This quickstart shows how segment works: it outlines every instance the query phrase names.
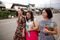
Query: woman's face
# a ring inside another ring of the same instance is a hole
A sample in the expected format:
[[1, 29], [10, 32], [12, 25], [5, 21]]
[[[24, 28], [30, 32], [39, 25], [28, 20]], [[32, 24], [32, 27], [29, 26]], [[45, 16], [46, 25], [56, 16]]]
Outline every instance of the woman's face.
[[47, 16], [48, 16], [46, 11], [44, 9], [42, 13], [43, 18], [47, 18]]
[[26, 13], [27, 20], [28, 19], [32, 18], [31, 17], [30, 13]]
[[21, 9], [18, 9], [18, 15], [22, 15], [22, 13]]

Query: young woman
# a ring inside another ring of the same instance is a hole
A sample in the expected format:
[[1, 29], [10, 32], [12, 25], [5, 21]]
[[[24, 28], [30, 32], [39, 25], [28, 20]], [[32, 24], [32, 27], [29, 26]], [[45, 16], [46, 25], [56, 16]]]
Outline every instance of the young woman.
[[25, 25], [26, 21], [24, 16], [23, 15], [24, 11], [22, 9], [18, 9], [18, 18], [17, 22], [18, 26], [15, 33], [14, 40], [25, 40]]
[[33, 13], [30, 11], [29, 10], [26, 14], [26, 21], [27, 19], [26, 24], [26, 40], [38, 40], [38, 34], [37, 30], [38, 28], [38, 24], [34, 19]]
[[40, 40], [55, 40], [54, 36], [52, 35], [57, 34], [57, 26], [55, 22], [51, 19], [53, 16], [51, 10], [48, 8], [44, 9], [42, 12], [43, 20], [39, 22], [40, 28]]

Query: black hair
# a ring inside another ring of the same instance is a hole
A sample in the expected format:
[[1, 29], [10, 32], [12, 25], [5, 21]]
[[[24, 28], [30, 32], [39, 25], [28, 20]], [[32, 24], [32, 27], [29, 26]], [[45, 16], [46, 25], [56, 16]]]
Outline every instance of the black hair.
[[[34, 20], [33, 12], [31, 11], [27, 11], [27, 14], [28, 12], [31, 16], [30, 20], [31, 18], [31, 21], [35, 21]], [[26, 16], [26, 20], [28, 21], [29, 20]]]
[[48, 15], [49, 16], [47, 16], [50, 20], [53, 16], [52, 12], [50, 8], [46, 8], [44, 9]]

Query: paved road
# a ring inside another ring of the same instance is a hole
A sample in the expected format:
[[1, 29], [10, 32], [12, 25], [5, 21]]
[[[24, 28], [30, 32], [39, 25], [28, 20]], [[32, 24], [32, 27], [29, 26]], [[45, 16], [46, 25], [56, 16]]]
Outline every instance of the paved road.
[[16, 22], [17, 19], [7, 19], [5, 20], [0, 20], [0, 40], [12, 40], [14, 32], [16, 28], [17, 27]]
[[[16, 23], [17, 18], [13, 18], [15, 19], [8, 19], [0, 20], [0, 40], [13, 40], [13, 36], [17, 26]], [[54, 19], [58, 25], [57, 29], [58, 27], [58, 36], [57, 34], [56, 38], [59, 38], [60, 35], [59, 33], [60, 33], [59, 29], [60, 31], [60, 14], [54, 14], [53, 20]], [[41, 19], [41, 16], [39, 16], [35, 18], [40, 19]], [[59, 39], [59, 40], [60, 40], [60, 39]]]

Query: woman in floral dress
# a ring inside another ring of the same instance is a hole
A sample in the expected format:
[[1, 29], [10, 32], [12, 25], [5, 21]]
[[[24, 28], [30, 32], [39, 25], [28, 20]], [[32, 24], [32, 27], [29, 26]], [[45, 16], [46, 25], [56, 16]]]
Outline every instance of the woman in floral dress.
[[17, 22], [18, 26], [15, 33], [14, 40], [25, 40], [25, 22], [26, 24], [25, 17], [23, 16], [23, 12], [24, 13], [22, 9], [18, 9], [18, 18]]

